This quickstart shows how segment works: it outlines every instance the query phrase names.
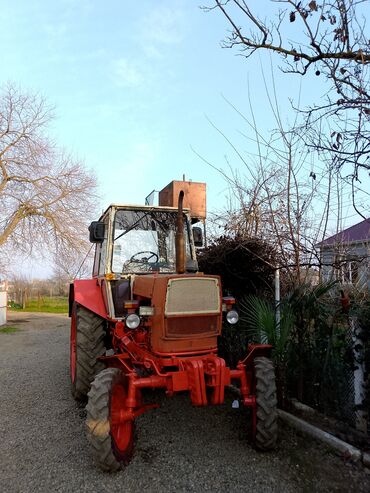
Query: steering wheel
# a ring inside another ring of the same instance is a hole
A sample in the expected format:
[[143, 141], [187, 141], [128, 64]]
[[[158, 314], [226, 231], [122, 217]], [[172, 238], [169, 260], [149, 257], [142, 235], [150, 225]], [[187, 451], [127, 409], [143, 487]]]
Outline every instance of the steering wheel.
[[[129, 261], [129, 262], [140, 263], [149, 263], [150, 259], [151, 259], [154, 257], [156, 259], [150, 263], [156, 263], [159, 261], [159, 257], [155, 252], [149, 251], [142, 251], [140, 252], [135, 253], [137, 254], [132, 255]], [[135, 258], [139, 255], [141, 255], [143, 254], [150, 254], [149, 257]]]

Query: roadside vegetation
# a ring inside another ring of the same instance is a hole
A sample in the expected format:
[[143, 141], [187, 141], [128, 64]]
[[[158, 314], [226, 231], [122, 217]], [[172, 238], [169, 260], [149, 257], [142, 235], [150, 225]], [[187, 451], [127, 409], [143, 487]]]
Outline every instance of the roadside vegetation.
[[33, 280], [32, 281], [24, 277], [13, 276], [9, 281], [8, 286], [8, 309], [15, 311], [39, 312], [54, 313], [68, 313], [68, 307], [69, 279], [60, 272], [49, 279]]
[[[248, 343], [268, 343], [273, 346], [272, 355], [275, 364], [279, 406], [289, 410], [291, 399], [297, 399], [327, 415], [345, 422], [353, 426], [356, 419], [356, 407], [353, 402], [353, 372], [356, 365], [356, 356], [353, 337], [353, 324], [358, 322], [359, 329], [369, 327], [370, 300], [367, 294], [358, 292], [355, 287], [347, 293], [346, 304], [341, 296], [341, 288], [337, 281], [326, 283], [318, 281], [309, 283], [300, 282], [300, 276], [292, 283], [293, 272], [287, 273], [287, 268], [280, 264], [274, 245], [251, 238], [238, 241], [238, 245], [249, 245], [255, 248], [235, 248], [235, 239], [223, 237], [212, 244], [201, 254], [200, 265], [203, 271], [226, 276], [227, 280], [225, 294], [237, 296], [240, 319], [238, 324], [231, 326], [225, 322], [219, 344], [220, 354], [232, 368], [246, 355]], [[277, 325], [271, 258], [279, 266], [281, 277], [281, 298], [279, 306], [280, 320]], [[370, 347], [366, 329], [361, 336], [363, 346], [360, 351], [368, 364]], [[369, 405], [366, 397], [362, 408]], [[369, 386], [369, 381], [365, 381], [365, 386]], [[237, 292], [231, 288], [237, 286]]]
[[6, 326], [0, 327], [0, 333], [13, 333], [19, 330], [17, 327], [11, 326]]
[[39, 312], [52, 313], [68, 313], [68, 301], [67, 297], [62, 296], [54, 297], [47, 296], [43, 296], [38, 298], [28, 299], [25, 303], [24, 308], [21, 307], [23, 306], [14, 302], [10, 304], [9, 309], [13, 311]]

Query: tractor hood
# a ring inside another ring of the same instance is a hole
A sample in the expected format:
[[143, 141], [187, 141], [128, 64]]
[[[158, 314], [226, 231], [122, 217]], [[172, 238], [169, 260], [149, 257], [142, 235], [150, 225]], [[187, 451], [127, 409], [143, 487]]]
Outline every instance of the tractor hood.
[[221, 290], [221, 284], [218, 276], [210, 276], [197, 273], [193, 274], [178, 275], [174, 274], [169, 275], [157, 274], [141, 276], [135, 276], [132, 287], [133, 295], [149, 301], [154, 310], [151, 332], [152, 349], [159, 354], [172, 353], [182, 353], [209, 350], [217, 347], [217, 337], [221, 330], [222, 309]]

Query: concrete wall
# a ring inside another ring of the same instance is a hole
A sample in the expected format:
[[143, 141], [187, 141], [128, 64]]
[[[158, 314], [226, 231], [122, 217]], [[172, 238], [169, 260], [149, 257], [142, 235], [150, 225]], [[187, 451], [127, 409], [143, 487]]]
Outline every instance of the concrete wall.
[[6, 284], [4, 283], [5, 284], [0, 284], [0, 326], [5, 324], [7, 320], [6, 315], [7, 317], [7, 295]]

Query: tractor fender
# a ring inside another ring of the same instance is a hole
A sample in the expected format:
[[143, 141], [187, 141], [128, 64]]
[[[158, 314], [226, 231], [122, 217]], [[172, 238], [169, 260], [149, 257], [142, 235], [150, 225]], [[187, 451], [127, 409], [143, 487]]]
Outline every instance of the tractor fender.
[[254, 359], [257, 357], [265, 357], [270, 358], [271, 356], [272, 349], [272, 345], [266, 344], [249, 344], [248, 347], [247, 355], [246, 356], [241, 362], [247, 369], [252, 367], [253, 365]]
[[103, 318], [107, 318], [107, 311], [104, 302], [102, 290], [102, 286], [98, 283], [96, 279], [87, 279], [85, 280], [76, 280], [70, 285], [69, 296], [69, 316], [71, 316], [74, 303], [76, 303], [82, 306]]

